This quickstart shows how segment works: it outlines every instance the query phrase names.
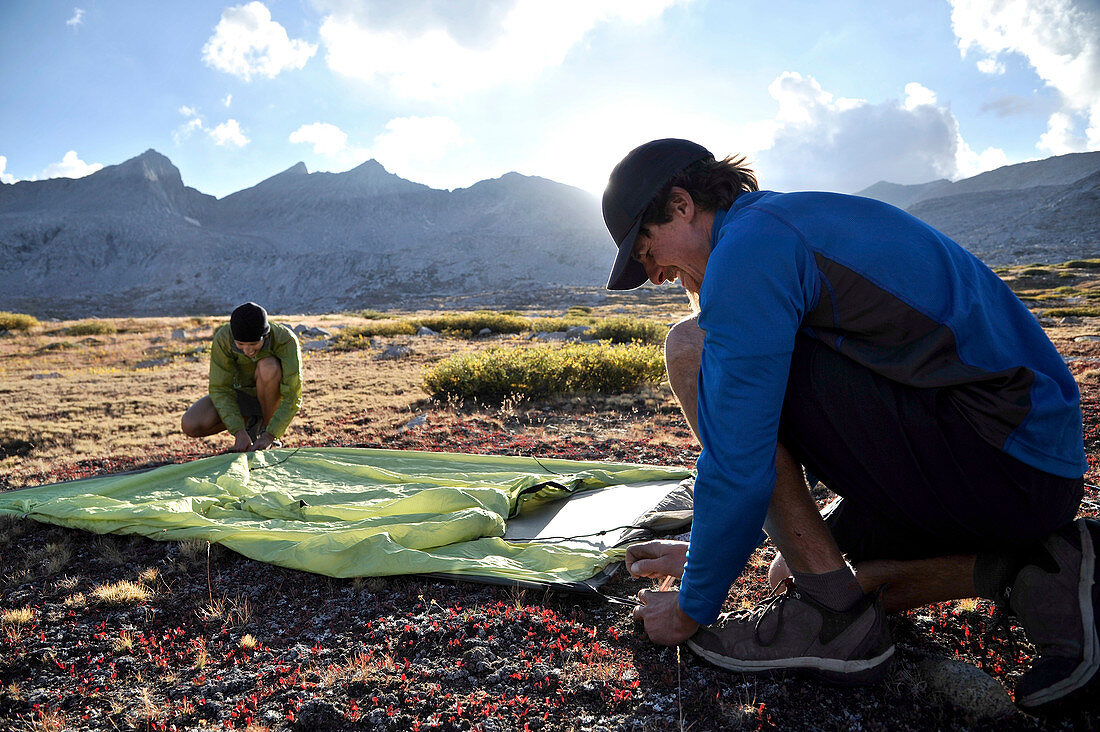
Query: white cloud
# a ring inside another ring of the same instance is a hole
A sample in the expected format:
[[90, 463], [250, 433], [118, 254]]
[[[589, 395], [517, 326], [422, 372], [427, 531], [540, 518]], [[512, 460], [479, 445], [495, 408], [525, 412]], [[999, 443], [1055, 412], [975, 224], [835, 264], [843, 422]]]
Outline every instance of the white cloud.
[[1003, 75], [1006, 70], [1004, 64], [992, 58], [986, 58], [978, 61], [976, 65], [979, 70], [983, 73], [991, 75]]
[[14, 176], [6, 172], [7, 159], [6, 156], [0, 155], [0, 182], [7, 184], [14, 184], [17, 180]]
[[172, 132], [173, 141], [178, 145], [191, 137], [193, 133], [205, 129], [203, 121], [197, 109], [186, 105], [179, 108], [179, 113], [189, 119]]
[[936, 95], [931, 90], [916, 82], [911, 82], [905, 85], [906, 96], [903, 105], [906, 110], [912, 111], [921, 106], [934, 106], [936, 103]]
[[232, 94], [228, 93], [222, 101], [225, 107], [230, 107], [232, 100]]
[[341, 0], [319, 0], [319, 4], [330, 11], [320, 29], [329, 67], [340, 74], [368, 82], [384, 84], [399, 96], [423, 99], [452, 98], [510, 83], [531, 80], [545, 70], [560, 65], [569, 51], [600, 23], [616, 21], [641, 22], [658, 16], [668, 7], [682, 0], [560, 0], [552, 3], [541, 0], [515, 0], [474, 3], [440, 3], [429, 0], [401, 2], [345, 2]]
[[225, 122], [218, 125], [209, 131], [209, 135], [218, 146], [231, 146], [242, 147], [249, 144], [250, 140], [243, 133], [238, 122], [234, 119], [230, 119]]
[[[326, 156], [331, 169], [337, 170], [358, 165], [372, 157], [389, 171], [404, 178], [439, 188], [453, 188], [472, 184], [478, 180], [494, 175], [482, 160], [472, 161], [453, 153], [469, 142], [452, 119], [440, 116], [392, 118], [367, 148], [350, 143], [348, 135], [335, 125], [318, 122], [301, 126], [290, 135], [289, 142], [312, 145], [314, 154]], [[325, 169], [322, 162], [318, 170]]]
[[103, 165], [98, 163], [90, 164], [80, 160], [77, 154], [73, 149], [65, 154], [60, 162], [49, 164], [40, 175], [43, 179], [64, 177], [65, 178], [80, 178], [91, 174], [101, 169]]
[[1066, 129], [1066, 118], [1070, 118], [1070, 127], [1087, 123], [1084, 140], [1076, 149], [1100, 149], [1100, 4], [1093, 0], [952, 0], [952, 23], [961, 53], [965, 56], [971, 49], [977, 49], [992, 59], [1011, 53], [1022, 55], [1046, 83], [1059, 91], [1063, 102], [1062, 117], [1052, 119], [1051, 127], [1037, 145], [1047, 151], [1060, 144], [1082, 139]]
[[74, 11], [73, 15], [66, 21], [66, 25], [74, 28], [83, 24], [84, 10], [77, 7]]
[[1002, 167], [1010, 163], [1007, 154], [1000, 148], [991, 147], [980, 153], [975, 153], [959, 134], [957, 138], [956, 157], [956, 171], [953, 177], [957, 179], [971, 177], [980, 173]]
[[421, 117], [392, 118], [386, 125], [385, 130], [374, 139], [370, 154], [389, 170], [403, 177], [433, 185], [452, 188], [456, 183], [443, 177], [435, 164], [443, 159], [452, 149], [465, 143], [459, 127], [452, 119], [443, 116]]
[[274, 77], [286, 69], [301, 69], [316, 52], [318, 46], [299, 39], [291, 40], [283, 26], [273, 20], [270, 11], [263, 3], [256, 1], [245, 4], [225, 9], [212, 35], [203, 48], [203, 61], [209, 66], [248, 81], [254, 76]]
[[1074, 134], [1074, 121], [1068, 114], [1058, 112], [1051, 115], [1048, 122], [1048, 131], [1041, 135], [1036, 147], [1041, 151], [1049, 155], [1061, 155], [1084, 150], [1086, 142], [1083, 138]]
[[779, 76], [768, 89], [779, 104], [779, 114], [770, 123], [770, 135], [758, 135], [757, 150], [740, 142], [742, 152], [754, 153], [763, 187], [782, 190], [816, 189], [855, 192], [881, 180], [904, 184], [921, 183], [940, 178], [957, 178], [1004, 164], [1004, 152], [993, 148], [975, 154], [959, 134], [957, 121], [948, 108], [937, 106], [935, 93], [914, 81], [905, 87], [906, 99], [873, 103], [861, 100], [835, 98], [814, 79], [791, 71]]
[[342, 152], [346, 149], [348, 136], [337, 126], [327, 123], [318, 122], [301, 126], [289, 135], [289, 141], [295, 143], [313, 144], [313, 153], [320, 155], [332, 156]]

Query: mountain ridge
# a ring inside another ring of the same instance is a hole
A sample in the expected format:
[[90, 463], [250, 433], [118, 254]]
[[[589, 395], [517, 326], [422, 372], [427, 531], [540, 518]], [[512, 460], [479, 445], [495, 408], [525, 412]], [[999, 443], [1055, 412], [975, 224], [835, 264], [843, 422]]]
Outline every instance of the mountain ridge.
[[[442, 297], [464, 297], [473, 302], [538, 302], [540, 292], [555, 288], [602, 288], [615, 253], [595, 196], [549, 179], [512, 172], [449, 192], [400, 178], [372, 159], [342, 173], [312, 172], [301, 161], [253, 185], [219, 199], [187, 186], [170, 159], [153, 149], [85, 177], [0, 184], [0, 308], [48, 317], [216, 314], [244, 300], [257, 300], [279, 311], [313, 312], [403, 306]], [[1008, 166], [969, 179], [904, 186], [881, 182], [860, 192], [903, 207], [955, 239], [991, 266], [1100, 256], [1100, 155], [1097, 151]]]
[[259, 300], [278, 310], [307, 312], [385, 306], [437, 295], [506, 291], [529, 292], [545, 287], [601, 285], [615, 253], [593, 195], [552, 181], [513, 173], [457, 191], [439, 190], [395, 176], [373, 159], [342, 173], [310, 172], [302, 162], [219, 200], [184, 185], [178, 170], [165, 155], [152, 150], [77, 180], [20, 182], [0, 188], [0, 274], [6, 285], [0, 293], [0, 309], [17, 309], [46, 316], [76, 317], [89, 311], [119, 315], [169, 315], [224, 311], [242, 300]]

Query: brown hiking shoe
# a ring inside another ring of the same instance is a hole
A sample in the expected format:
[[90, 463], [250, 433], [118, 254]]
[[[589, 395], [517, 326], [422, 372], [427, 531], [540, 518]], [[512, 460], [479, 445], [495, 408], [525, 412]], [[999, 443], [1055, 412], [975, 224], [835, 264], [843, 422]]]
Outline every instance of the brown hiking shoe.
[[740, 611], [724, 615], [717, 624], [700, 629], [687, 643], [694, 652], [709, 662], [721, 667], [740, 672], [801, 671], [833, 683], [848, 685], [861, 685], [877, 682], [887, 673], [895, 648], [890, 635], [880, 595], [867, 595], [851, 609], [839, 612], [829, 609], [799, 591], [792, 578], [787, 578], [773, 593], [769, 600], [751, 611]]
[[1100, 668], [1100, 586], [1097, 582], [1096, 548], [1100, 540], [1100, 520], [1083, 518], [1066, 525], [1046, 538], [1032, 556], [1030, 562], [1019, 571], [1008, 591], [1008, 604], [1039, 652], [1039, 657], [1016, 685], [1016, 701], [1023, 708], [1037, 712], [1090, 696], [1089, 686]]

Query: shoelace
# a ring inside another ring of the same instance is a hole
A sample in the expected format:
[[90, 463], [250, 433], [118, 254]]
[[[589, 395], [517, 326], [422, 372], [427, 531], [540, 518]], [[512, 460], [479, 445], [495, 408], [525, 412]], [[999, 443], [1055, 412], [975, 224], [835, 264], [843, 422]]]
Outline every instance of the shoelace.
[[729, 621], [744, 624], [755, 621], [754, 630], [754, 637], [757, 643], [763, 646], [769, 646], [779, 635], [782, 627], [783, 615], [780, 611], [772, 638], [766, 642], [762, 639], [760, 632], [760, 626], [765, 617], [775, 609], [781, 610], [783, 603], [792, 596], [793, 588], [793, 578], [789, 577], [774, 588], [765, 602], [751, 609], [741, 610], [736, 611], [729, 617]]

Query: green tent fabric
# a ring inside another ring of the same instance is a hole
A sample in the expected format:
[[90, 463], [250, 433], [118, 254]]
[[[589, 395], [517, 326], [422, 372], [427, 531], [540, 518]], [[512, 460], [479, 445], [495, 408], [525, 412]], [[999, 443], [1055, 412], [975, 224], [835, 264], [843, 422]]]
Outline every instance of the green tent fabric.
[[216, 456], [135, 473], [102, 476], [0, 493], [0, 513], [100, 533], [137, 534], [159, 540], [207, 539], [256, 560], [335, 577], [374, 576], [427, 573], [473, 575], [507, 581], [542, 583], [582, 582], [622, 556], [622, 550], [553, 543], [508, 541], [503, 538], [509, 517], [581, 491], [656, 481], [677, 481], [691, 474], [684, 469], [522, 457], [347, 448], [300, 448]]

